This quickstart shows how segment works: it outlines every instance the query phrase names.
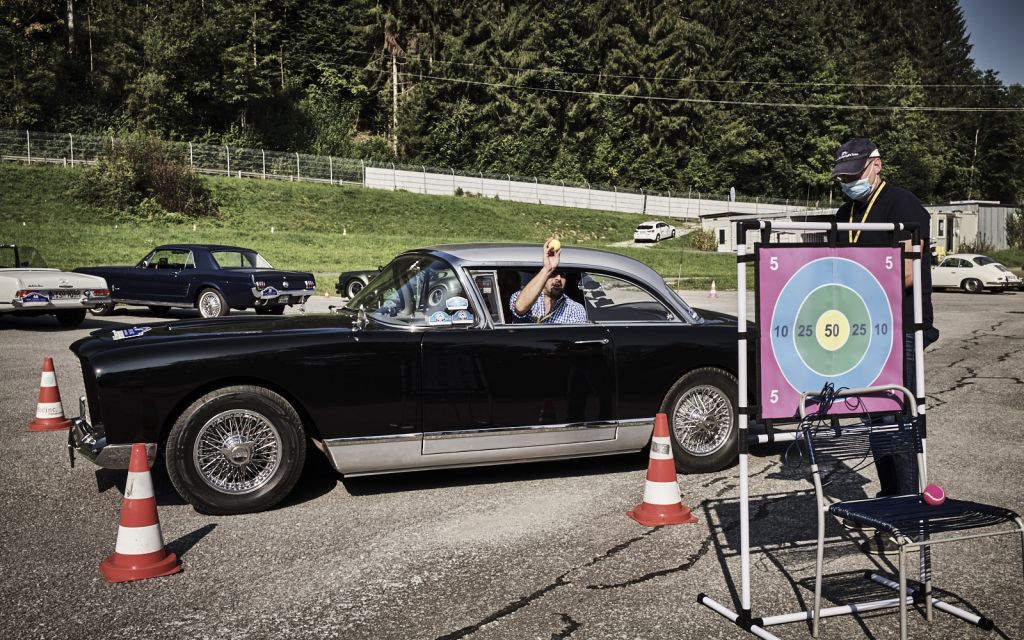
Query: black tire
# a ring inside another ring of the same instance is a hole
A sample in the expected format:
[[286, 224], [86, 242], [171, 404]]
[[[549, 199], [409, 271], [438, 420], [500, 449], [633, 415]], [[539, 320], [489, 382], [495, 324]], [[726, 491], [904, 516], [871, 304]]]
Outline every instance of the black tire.
[[255, 312], [259, 315], [282, 315], [285, 309], [285, 305], [277, 305], [273, 306], [267, 306], [255, 307]]
[[55, 312], [57, 320], [61, 326], [71, 327], [80, 325], [84, 320], [86, 316], [86, 309], [81, 309], [63, 310]]
[[972, 278], [968, 278], [962, 282], [962, 287], [965, 292], [970, 293], [981, 293], [984, 289], [981, 282], [979, 280]]
[[355, 278], [350, 280], [345, 284], [344, 291], [346, 297], [350, 299], [362, 290], [365, 285], [363, 281], [357, 278]]
[[147, 307], [153, 315], [160, 316], [165, 316], [169, 314], [171, 308], [157, 305], [151, 305]]
[[681, 473], [703, 473], [719, 471], [731, 465], [737, 457], [738, 412], [737, 407], [737, 381], [733, 375], [723, 370], [714, 368], [700, 368], [685, 375], [671, 388], [660, 409], [668, 416], [670, 434], [677, 471]]
[[89, 309], [89, 314], [98, 317], [108, 316], [112, 314], [115, 307], [115, 303], [107, 303], [98, 305]]
[[[298, 413], [284, 398], [266, 388], [240, 385], [212, 391], [194, 402], [176, 420], [167, 439], [165, 453], [168, 476], [178, 493], [199, 512], [214, 515], [225, 515], [256, 512], [271, 508], [288, 495], [300, 477], [306, 457], [306, 437]], [[259, 445], [261, 454], [254, 454], [254, 445]]]
[[206, 288], [201, 291], [197, 297], [196, 302], [196, 307], [203, 318], [207, 318], [222, 317], [228, 315], [230, 310], [222, 294], [216, 290], [211, 288]]

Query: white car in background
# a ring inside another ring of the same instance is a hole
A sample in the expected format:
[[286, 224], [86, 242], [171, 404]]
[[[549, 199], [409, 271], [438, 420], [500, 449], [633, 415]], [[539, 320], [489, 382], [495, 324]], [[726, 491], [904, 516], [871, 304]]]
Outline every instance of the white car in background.
[[76, 273], [64, 272], [54, 268], [48, 268], [39, 253], [31, 247], [22, 247], [12, 244], [0, 244], [0, 315], [9, 314], [20, 316], [54, 315], [62, 326], [76, 326], [82, 323], [89, 308], [112, 302], [106, 280], [100, 277]]
[[674, 238], [676, 235], [676, 228], [661, 221], [649, 221], [639, 224], [633, 234], [634, 242], [640, 242], [645, 241], [658, 242], [667, 238]]
[[933, 289], [958, 288], [970, 293], [980, 293], [987, 290], [999, 292], [1009, 289], [1022, 290], [1022, 280], [1005, 266], [986, 256], [977, 254], [949, 254], [937, 266], [933, 266], [931, 272]]

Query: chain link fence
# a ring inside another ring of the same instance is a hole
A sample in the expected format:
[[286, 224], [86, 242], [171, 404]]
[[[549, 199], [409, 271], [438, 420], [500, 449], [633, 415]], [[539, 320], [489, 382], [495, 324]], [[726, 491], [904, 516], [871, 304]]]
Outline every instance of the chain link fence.
[[[785, 213], [822, 207], [822, 202], [797, 202], [737, 197], [715, 197], [690, 190], [685, 193], [656, 192], [638, 188], [544, 180], [536, 177], [460, 172], [453, 169], [374, 162], [335, 157], [189, 142], [164, 142], [168, 147], [196, 171], [203, 174], [242, 178], [279, 179], [412, 192], [437, 195], [456, 195], [486, 197], [520, 202], [641, 214], [657, 217], [692, 219], [714, 214], [757, 215]], [[0, 160], [33, 163], [56, 163], [74, 167], [94, 163], [108, 145], [118, 144], [115, 137], [101, 135], [0, 130]]]

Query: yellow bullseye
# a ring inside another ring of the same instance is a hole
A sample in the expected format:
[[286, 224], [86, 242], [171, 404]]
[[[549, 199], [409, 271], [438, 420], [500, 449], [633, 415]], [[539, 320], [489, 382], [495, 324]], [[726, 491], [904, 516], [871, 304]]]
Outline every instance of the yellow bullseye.
[[820, 346], [829, 351], [835, 351], [843, 347], [850, 337], [850, 323], [846, 315], [835, 309], [826, 310], [818, 319], [815, 328], [815, 337]]

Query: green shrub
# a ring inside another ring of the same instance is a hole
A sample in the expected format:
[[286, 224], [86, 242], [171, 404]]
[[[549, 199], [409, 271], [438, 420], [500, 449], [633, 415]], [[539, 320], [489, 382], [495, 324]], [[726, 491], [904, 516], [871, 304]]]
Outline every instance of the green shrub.
[[219, 206], [200, 176], [187, 165], [177, 159], [159, 139], [144, 133], [128, 135], [109, 143], [94, 165], [82, 172], [76, 190], [77, 196], [90, 205], [112, 208], [141, 219], [154, 220], [160, 218], [160, 211], [175, 215], [166, 216], [173, 219], [183, 216], [192, 218], [220, 216]]
[[1009, 247], [1024, 249], [1024, 208], [1018, 208], [1009, 214], [1006, 220], [1006, 224], [1007, 240]]
[[702, 229], [693, 231], [683, 237], [686, 244], [694, 249], [701, 251], [716, 251], [718, 246], [717, 239], [713, 231]]
[[979, 233], [973, 242], [966, 242], [961, 245], [958, 251], [961, 253], [976, 254], [991, 255], [995, 250], [994, 245], [986, 239], [984, 235]]

